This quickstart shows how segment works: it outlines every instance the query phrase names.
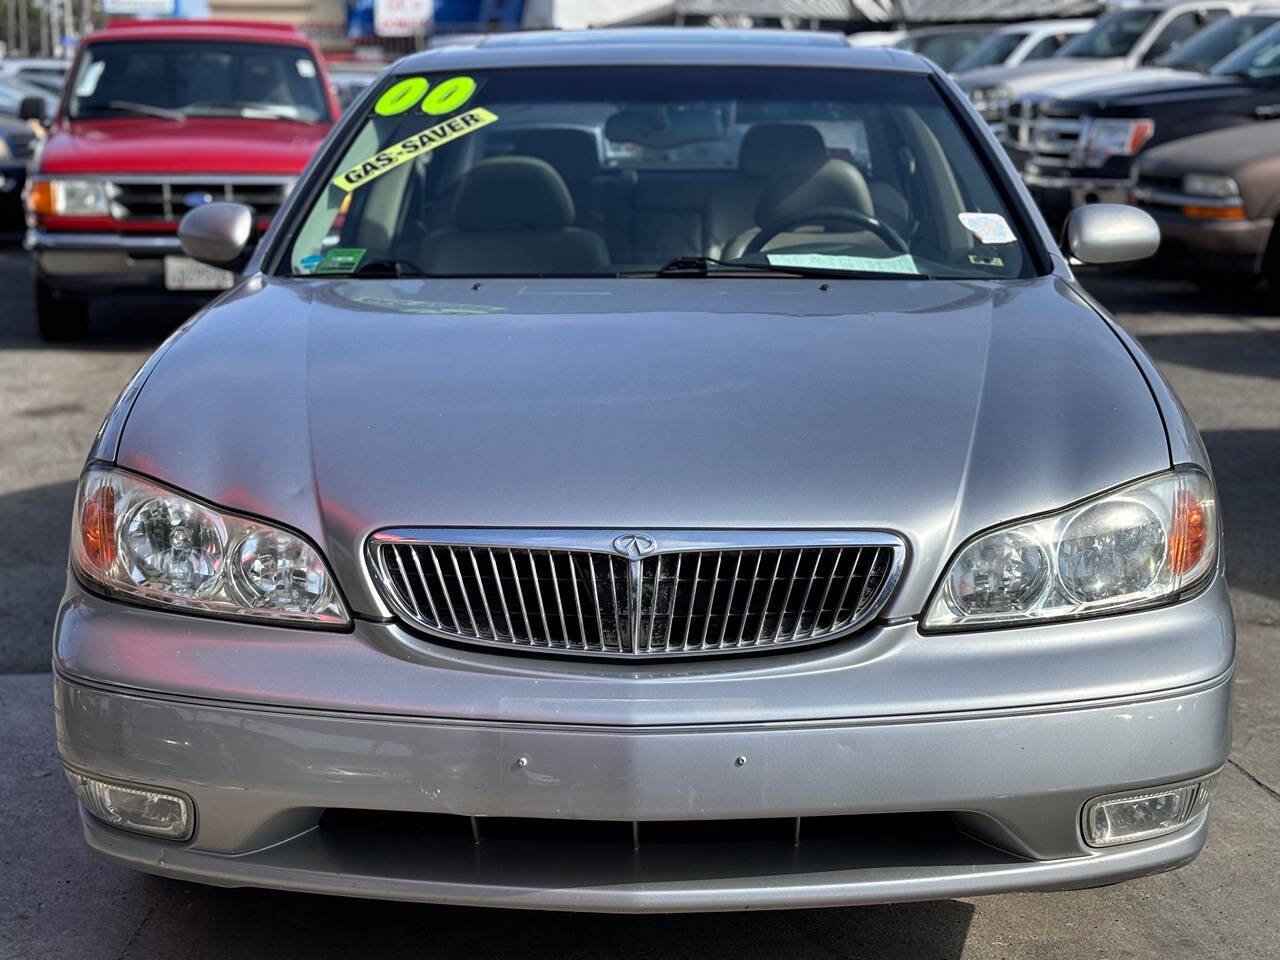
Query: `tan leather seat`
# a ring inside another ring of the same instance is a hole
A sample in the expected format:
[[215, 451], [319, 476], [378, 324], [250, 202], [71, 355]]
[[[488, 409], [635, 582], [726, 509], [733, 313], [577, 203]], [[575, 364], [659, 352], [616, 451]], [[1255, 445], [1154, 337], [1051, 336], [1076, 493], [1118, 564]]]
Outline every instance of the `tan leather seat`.
[[573, 199], [561, 176], [547, 162], [529, 156], [495, 157], [479, 162], [463, 177], [454, 200], [453, 227], [428, 234], [416, 260], [427, 273], [471, 275], [600, 273], [609, 267], [608, 249], [598, 234], [572, 226], [575, 216]]
[[[730, 260], [742, 256], [747, 246], [762, 228], [789, 217], [823, 209], [850, 209], [874, 216], [874, 207], [867, 182], [856, 166], [844, 160], [832, 158], [816, 166], [806, 159], [789, 166], [765, 188], [755, 210], [756, 226], [741, 233], [726, 245], [722, 258]], [[766, 244], [766, 250], [808, 242], [821, 235], [802, 231], [790, 231], [778, 235]]]

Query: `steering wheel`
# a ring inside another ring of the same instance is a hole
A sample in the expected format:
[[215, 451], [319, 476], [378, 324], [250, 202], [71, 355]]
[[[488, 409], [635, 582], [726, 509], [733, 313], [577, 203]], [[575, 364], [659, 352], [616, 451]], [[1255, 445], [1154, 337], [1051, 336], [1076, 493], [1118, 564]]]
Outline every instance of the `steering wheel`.
[[832, 224], [854, 225], [875, 235], [889, 246], [902, 253], [909, 253], [909, 246], [899, 233], [886, 223], [857, 209], [840, 207], [819, 207], [779, 219], [761, 228], [745, 247], [742, 256], [758, 253], [775, 237], [796, 227], [810, 225], [828, 226]]

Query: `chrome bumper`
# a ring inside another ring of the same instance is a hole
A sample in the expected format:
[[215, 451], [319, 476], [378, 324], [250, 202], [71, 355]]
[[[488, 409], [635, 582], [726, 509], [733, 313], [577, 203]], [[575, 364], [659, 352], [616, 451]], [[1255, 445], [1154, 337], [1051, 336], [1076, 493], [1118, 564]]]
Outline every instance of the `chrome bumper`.
[[76, 233], [33, 229], [26, 231], [24, 246], [30, 253], [41, 279], [58, 289], [89, 292], [125, 289], [164, 289], [163, 256], [183, 254], [177, 236], [132, 235], [115, 233]]

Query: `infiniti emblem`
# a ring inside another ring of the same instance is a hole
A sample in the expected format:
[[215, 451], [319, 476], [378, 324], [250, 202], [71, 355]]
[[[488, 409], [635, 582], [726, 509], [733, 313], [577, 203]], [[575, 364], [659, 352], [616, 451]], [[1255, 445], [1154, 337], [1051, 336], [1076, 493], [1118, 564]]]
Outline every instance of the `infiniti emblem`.
[[653, 552], [657, 546], [656, 542], [650, 537], [640, 534], [627, 534], [616, 537], [611, 545], [616, 552], [634, 561]]

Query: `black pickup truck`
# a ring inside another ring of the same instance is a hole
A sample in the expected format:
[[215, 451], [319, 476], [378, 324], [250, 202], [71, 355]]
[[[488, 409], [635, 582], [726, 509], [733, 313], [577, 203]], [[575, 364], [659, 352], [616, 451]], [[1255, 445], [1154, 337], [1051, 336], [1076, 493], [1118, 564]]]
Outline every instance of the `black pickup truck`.
[[1280, 25], [1276, 23], [1203, 74], [1180, 72], [1141, 83], [1044, 99], [1035, 104], [1028, 155], [1014, 158], [1051, 224], [1063, 221], [1072, 207], [1089, 202], [1125, 200], [1133, 183], [1135, 158], [1146, 149], [1196, 134], [1280, 117]]

